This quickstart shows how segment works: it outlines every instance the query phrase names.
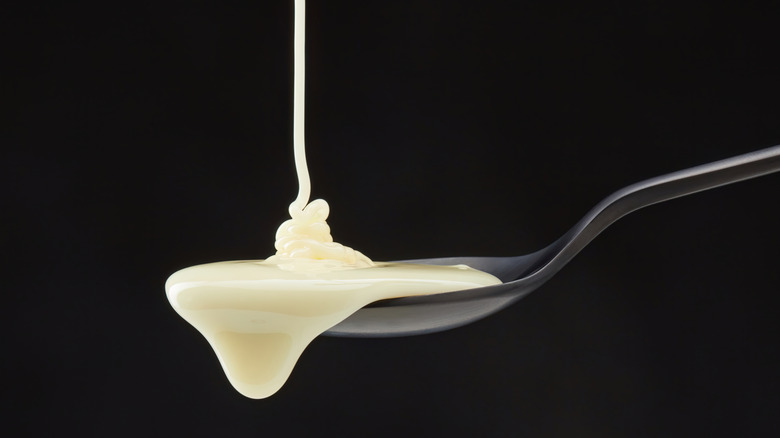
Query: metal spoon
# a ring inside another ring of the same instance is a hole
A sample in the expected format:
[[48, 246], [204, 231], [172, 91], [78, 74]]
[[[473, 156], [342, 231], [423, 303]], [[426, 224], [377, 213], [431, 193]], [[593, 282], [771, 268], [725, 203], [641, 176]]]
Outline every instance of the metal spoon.
[[422, 296], [399, 298], [379, 301], [359, 310], [348, 318], [324, 333], [329, 336], [352, 337], [397, 337], [432, 333], [458, 327], [473, 322], [500, 310], [529, 294], [547, 281], [602, 231], [623, 216], [640, 208], [671, 199], [728, 184], [780, 171], [780, 145], [671, 173], [639, 182], [617, 191], [603, 200], [587, 213], [579, 222], [560, 238], [547, 247], [531, 254], [513, 257], [459, 257], [410, 260], [403, 262], [437, 265], [465, 264], [473, 268], [490, 273], [499, 278], [504, 284], [461, 291]]

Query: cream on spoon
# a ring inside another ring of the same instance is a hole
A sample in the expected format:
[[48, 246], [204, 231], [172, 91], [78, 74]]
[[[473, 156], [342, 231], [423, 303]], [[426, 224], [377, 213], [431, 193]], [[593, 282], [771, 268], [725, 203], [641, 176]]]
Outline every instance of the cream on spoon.
[[166, 283], [167, 296], [173, 308], [205, 337], [213, 348], [231, 384], [242, 394], [251, 398], [265, 398], [279, 390], [289, 376], [301, 353], [313, 339], [369, 303], [384, 299], [466, 290], [501, 283], [496, 277], [464, 265], [436, 266], [374, 262], [359, 252], [334, 242], [326, 221], [330, 209], [324, 200], [316, 200], [307, 204], [310, 192], [310, 184], [304, 149], [304, 78], [305, 0], [295, 0], [295, 59], [293, 140], [300, 192], [290, 207], [291, 218], [280, 226], [276, 236], [276, 254], [265, 260], [220, 262], [194, 266], [180, 270], [169, 277]]

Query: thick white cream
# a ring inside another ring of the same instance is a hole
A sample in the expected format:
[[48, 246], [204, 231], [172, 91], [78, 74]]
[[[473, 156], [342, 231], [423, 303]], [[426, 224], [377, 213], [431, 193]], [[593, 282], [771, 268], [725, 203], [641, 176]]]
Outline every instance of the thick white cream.
[[221, 262], [184, 268], [170, 276], [166, 283], [167, 296], [174, 309], [187, 321], [203, 334], [213, 348], [231, 384], [242, 394], [251, 398], [265, 398], [279, 390], [289, 376], [301, 353], [314, 338], [369, 303], [383, 299], [448, 292], [486, 286], [501, 283], [495, 276], [464, 266], [437, 266], [374, 262], [359, 252], [334, 242], [326, 222], [329, 212], [328, 204], [320, 199], [308, 203], [310, 192], [310, 181], [305, 157], [304, 134], [304, 78], [305, 0], [295, 0], [294, 150], [300, 191], [289, 209], [291, 218], [280, 226], [276, 235], [276, 254], [266, 260]]
[[302, 352], [314, 338], [369, 303], [382, 299], [460, 290], [491, 285], [499, 282], [494, 276], [464, 266], [433, 266], [378, 262], [374, 267], [354, 269], [339, 269], [322, 272], [291, 271], [263, 261], [234, 261], [206, 264], [186, 268], [171, 275], [166, 284], [168, 300], [178, 313], [204, 335], [214, 350], [231, 384], [242, 394], [251, 398], [265, 398], [278, 391], [287, 379]]
[[333, 241], [326, 219], [329, 213], [329, 206], [323, 199], [317, 199], [300, 210], [295, 202], [290, 206], [289, 210], [292, 218], [284, 222], [277, 231], [275, 245], [277, 253], [267, 259], [268, 263], [280, 264], [291, 270], [330, 265], [334, 267], [342, 266], [355, 268], [375, 265], [369, 258], [357, 251]]
[[299, 185], [298, 196], [289, 207], [291, 219], [284, 222], [277, 230], [275, 246], [277, 253], [266, 260], [271, 263], [283, 264], [288, 269], [303, 269], [317, 265], [320, 260], [326, 265], [335, 266], [364, 267], [373, 266], [373, 262], [363, 254], [333, 241], [329, 227], [326, 222], [330, 210], [326, 201], [318, 199], [308, 204], [311, 190], [311, 185], [305, 153], [305, 0], [295, 0], [294, 49], [294, 87], [293, 144], [295, 163]]

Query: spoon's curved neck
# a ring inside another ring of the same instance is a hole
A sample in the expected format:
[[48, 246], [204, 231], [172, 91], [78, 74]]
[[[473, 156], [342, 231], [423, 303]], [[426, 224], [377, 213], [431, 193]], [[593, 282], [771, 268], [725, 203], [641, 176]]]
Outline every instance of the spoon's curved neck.
[[610, 225], [622, 217], [641, 208], [654, 204], [686, 195], [780, 171], [780, 145], [683, 170], [641, 181], [619, 190], [603, 200], [593, 208], [576, 224], [566, 233], [552, 244], [537, 252], [535, 262], [528, 265], [518, 277], [526, 277], [527, 281], [544, 281], [557, 272], [598, 235]]

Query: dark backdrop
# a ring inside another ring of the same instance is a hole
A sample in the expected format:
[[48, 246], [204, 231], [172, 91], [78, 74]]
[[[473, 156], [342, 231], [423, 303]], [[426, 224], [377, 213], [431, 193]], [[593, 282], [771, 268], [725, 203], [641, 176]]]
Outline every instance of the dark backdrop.
[[[237, 6], [163, 1], [9, 7], [3, 15], [2, 165], [2, 408], [5, 427], [20, 426], [24, 436], [53, 436], [69, 430], [80, 436], [376, 436], [392, 435], [517, 436], [771, 436], [780, 431], [778, 281], [780, 175], [773, 175], [649, 207], [623, 219], [600, 236], [542, 289], [502, 312], [470, 326], [423, 337], [377, 340], [318, 338], [303, 355], [285, 388], [267, 400], [244, 399], [230, 387], [206, 341], [170, 309], [162, 285], [169, 274], [182, 267], [211, 261], [262, 258], [272, 253], [273, 234], [297, 190], [291, 151], [292, 1], [256, 1]], [[308, 151], [314, 195], [329, 200], [334, 238], [379, 260], [460, 255], [517, 255], [537, 250], [562, 234], [599, 200], [620, 187], [653, 176], [780, 143], [778, 7], [750, 3], [689, 5], [683, 2], [542, 2], [434, 0], [390, 1], [310, 0], [308, 7]]]

